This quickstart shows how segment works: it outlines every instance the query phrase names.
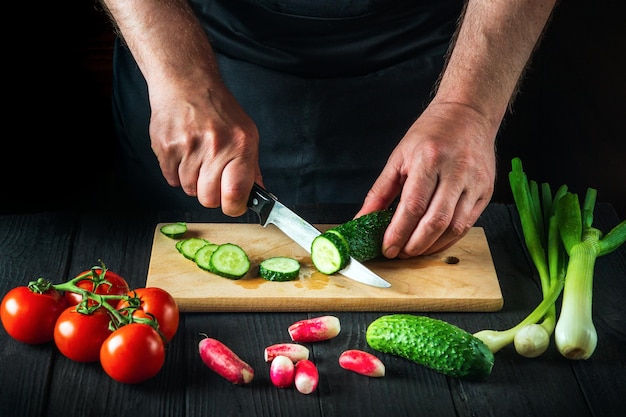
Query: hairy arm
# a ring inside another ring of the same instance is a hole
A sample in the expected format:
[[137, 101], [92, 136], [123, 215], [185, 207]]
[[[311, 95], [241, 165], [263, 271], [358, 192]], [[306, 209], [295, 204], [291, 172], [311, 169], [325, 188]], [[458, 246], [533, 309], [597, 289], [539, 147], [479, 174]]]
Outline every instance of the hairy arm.
[[462, 19], [453, 43], [446, 67], [442, 74], [437, 93], [434, 101], [440, 103], [450, 102], [469, 106], [477, 112], [485, 116], [486, 120], [497, 130], [509, 104], [515, 95], [516, 88], [550, 17], [557, 0], [470, 0], [466, 4]]
[[387, 257], [408, 257], [438, 252], [454, 244], [471, 228], [490, 201], [495, 183], [495, 138], [521, 76], [552, 12], [557, 0], [468, 0], [435, 95], [428, 107], [409, 129], [390, 157], [385, 167], [368, 194], [358, 215], [389, 206], [399, 194], [400, 199], [396, 212], [386, 232], [383, 243], [383, 251]]
[[236, 216], [245, 213], [248, 194], [254, 181], [263, 184], [258, 163], [258, 132], [256, 126], [222, 82], [210, 42], [186, 0], [101, 0], [110, 15], [119, 34], [131, 52], [147, 82], [151, 111], [149, 130], [152, 148], [159, 162], [163, 175], [171, 186], [181, 186], [188, 195], [197, 197], [201, 204], [207, 207], [221, 207], [225, 214]]

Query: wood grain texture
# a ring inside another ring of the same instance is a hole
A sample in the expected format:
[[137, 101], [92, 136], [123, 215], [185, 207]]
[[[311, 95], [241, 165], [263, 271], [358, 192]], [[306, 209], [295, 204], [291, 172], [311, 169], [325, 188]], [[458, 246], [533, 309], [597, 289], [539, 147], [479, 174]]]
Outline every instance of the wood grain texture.
[[[235, 243], [245, 250], [251, 261], [251, 271], [240, 280], [230, 280], [200, 269], [194, 262], [183, 257], [175, 248], [176, 241], [163, 235], [158, 229], [165, 223], [158, 223], [155, 229], [146, 286], [160, 287], [173, 294], [182, 312], [223, 312], [352, 311], [499, 311], [503, 305], [503, 298], [484, 230], [476, 226], [458, 243], [440, 254], [405, 260], [390, 260], [386, 259], [367, 261], [366, 265], [392, 284], [392, 288], [377, 288], [353, 281], [339, 274], [329, 276], [316, 271], [309, 254], [271, 224], [266, 228], [253, 224], [188, 223], [188, 233], [183, 237], [200, 236], [214, 243]], [[301, 271], [298, 280], [286, 282], [270, 282], [258, 276], [258, 264], [270, 256], [290, 256], [301, 262]], [[325, 230], [334, 225], [322, 224], [315, 227]]]

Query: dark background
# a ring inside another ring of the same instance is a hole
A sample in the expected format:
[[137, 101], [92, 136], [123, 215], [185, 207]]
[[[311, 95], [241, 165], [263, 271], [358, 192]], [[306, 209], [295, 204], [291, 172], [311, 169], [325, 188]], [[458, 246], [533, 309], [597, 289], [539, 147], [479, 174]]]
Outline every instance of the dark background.
[[[29, 212], [67, 208], [82, 209], [125, 209], [129, 203], [114, 173], [116, 154], [110, 117], [110, 81], [113, 32], [106, 16], [92, 0], [71, 0], [66, 2], [14, 5], [7, 13], [7, 19], [20, 18], [20, 28], [5, 34], [5, 132], [1, 173], [0, 213]], [[493, 202], [512, 202], [507, 176], [512, 157], [519, 156], [530, 179], [549, 183], [555, 188], [563, 184], [582, 196], [588, 186], [598, 189], [598, 200], [613, 203], [621, 220], [626, 218], [626, 132], [623, 126], [626, 118], [626, 27], [623, 23], [626, 9], [622, 1], [599, 0], [595, 1], [567, 0], [558, 6], [546, 33], [528, 69], [512, 112], [505, 120], [498, 141], [499, 172]]]

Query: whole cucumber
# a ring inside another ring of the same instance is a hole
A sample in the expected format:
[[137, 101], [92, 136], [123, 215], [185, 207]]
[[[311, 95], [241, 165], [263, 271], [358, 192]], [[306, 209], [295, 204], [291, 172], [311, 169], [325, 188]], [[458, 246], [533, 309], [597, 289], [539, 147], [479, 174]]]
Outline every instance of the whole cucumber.
[[393, 354], [415, 362], [446, 375], [458, 378], [482, 378], [490, 375], [494, 364], [494, 356], [485, 343], [466, 331], [447, 322], [429, 317], [409, 314], [394, 314], [379, 317], [368, 326], [366, 333], [366, 341], [370, 347], [381, 352]]

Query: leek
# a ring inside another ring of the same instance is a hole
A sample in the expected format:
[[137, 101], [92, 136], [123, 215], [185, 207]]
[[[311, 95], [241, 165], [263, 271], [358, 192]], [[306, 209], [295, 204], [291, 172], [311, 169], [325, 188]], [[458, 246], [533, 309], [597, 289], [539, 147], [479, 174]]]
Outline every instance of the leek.
[[626, 221], [622, 221], [603, 238], [601, 231], [593, 227], [593, 211], [597, 192], [593, 189], [589, 189], [586, 194], [582, 212], [577, 195], [569, 193], [558, 202], [557, 215], [562, 241], [569, 256], [569, 260], [564, 287], [561, 312], [555, 330], [555, 342], [560, 353], [567, 358], [575, 360], [588, 359], [593, 353], [597, 345], [597, 335], [592, 316], [592, 293], [594, 269], [597, 258], [614, 250], [626, 241]]
[[[594, 351], [597, 344], [597, 336], [592, 319], [592, 287], [594, 266], [597, 258], [613, 251], [626, 241], [626, 221], [622, 221], [605, 236], [593, 226], [593, 214], [597, 193], [595, 189], [588, 188], [582, 211], [577, 195], [569, 192], [564, 184], [553, 196], [549, 184], [541, 184], [541, 190], [536, 182], [527, 180], [520, 158], [513, 158], [509, 179], [515, 203], [519, 216], [526, 248], [540, 278], [543, 300], [528, 316], [514, 327], [504, 331], [482, 330], [473, 335], [484, 341], [493, 353], [512, 343], [520, 355], [531, 358], [539, 356], [548, 348], [550, 338], [553, 333], [560, 354], [570, 359], [588, 359]], [[557, 321], [555, 301], [563, 294], [561, 313]]]

